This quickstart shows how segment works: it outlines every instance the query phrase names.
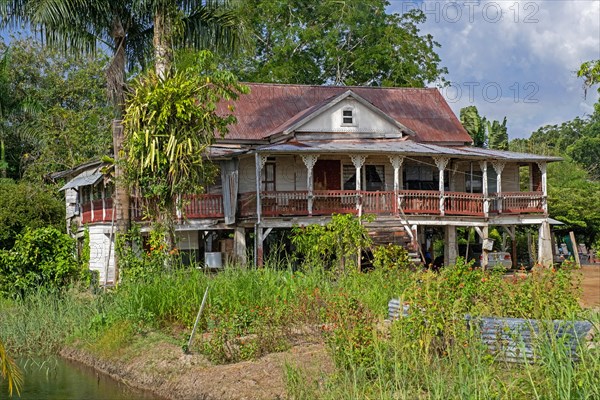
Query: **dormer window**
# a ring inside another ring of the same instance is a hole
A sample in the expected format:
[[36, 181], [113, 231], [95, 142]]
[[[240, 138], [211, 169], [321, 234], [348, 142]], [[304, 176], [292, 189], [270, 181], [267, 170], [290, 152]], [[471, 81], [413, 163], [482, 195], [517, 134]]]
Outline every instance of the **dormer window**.
[[354, 108], [351, 107], [347, 107], [342, 110], [342, 126], [356, 126], [356, 117]]

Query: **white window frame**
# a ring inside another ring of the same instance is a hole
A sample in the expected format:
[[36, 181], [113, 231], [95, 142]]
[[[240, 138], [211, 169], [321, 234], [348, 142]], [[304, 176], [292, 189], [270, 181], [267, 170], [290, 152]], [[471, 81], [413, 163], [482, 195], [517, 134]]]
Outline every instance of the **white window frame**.
[[[357, 127], [358, 125], [358, 113], [356, 107], [347, 106], [341, 109], [341, 126], [346, 127]], [[345, 118], [352, 118], [352, 122], [345, 122]], [[346, 116], [345, 113], [347, 112], [350, 111], [351, 115], [352, 116]]]

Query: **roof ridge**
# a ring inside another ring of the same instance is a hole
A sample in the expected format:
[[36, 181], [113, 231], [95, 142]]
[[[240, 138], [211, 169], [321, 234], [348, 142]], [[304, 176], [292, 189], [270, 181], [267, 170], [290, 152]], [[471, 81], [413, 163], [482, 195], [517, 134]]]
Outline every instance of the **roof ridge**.
[[363, 89], [386, 90], [404, 90], [435, 91], [439, 91], [439, 89], [435, 87], [426, 87], [422, 88], [416, 87], [402, 87], [396, 86], [390, 87], [376, 86], [338, 85], [326, 85], [304, 84], [271, 83], [263, 82], [248, 82], [242, 81], [241, 84], [246, 85], [272, 86], [283, 87], [301, 87], [310, 88], [308, 87], [317, 88], [329, 88], [352, 89]]

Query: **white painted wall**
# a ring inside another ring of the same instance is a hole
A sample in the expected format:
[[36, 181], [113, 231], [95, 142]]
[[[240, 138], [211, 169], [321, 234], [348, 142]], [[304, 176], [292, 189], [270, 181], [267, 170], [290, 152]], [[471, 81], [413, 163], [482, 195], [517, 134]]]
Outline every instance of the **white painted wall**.
[[[347, 98], [340, 102], [295, 130], [298, 132], [322, 132], [381, 133], [400, 134], [400, 128], [384, 119], [381, 115], [374, 112], [362, 104], [352, 98]], [[355, 119], [354, 127], [342, 124], [342, 111], [346, 108], [353, 108]]]
[[[112, 245], [110, 242], [110, 225], [103, 224], [88, 225], [90, 241], [90, 270], [94, 270], [98, 271], [100, 276], [99, 280], [102, 285], [108, 281], [110, 283], [114, 283], [114, 274], [115, 276], [114, 262], [115, 258], [114, 239]], [[110, 256], [108, 268], [108, 280], [106, 280], [106, 262], [109, 256], [109, 250], [110, 252]]]

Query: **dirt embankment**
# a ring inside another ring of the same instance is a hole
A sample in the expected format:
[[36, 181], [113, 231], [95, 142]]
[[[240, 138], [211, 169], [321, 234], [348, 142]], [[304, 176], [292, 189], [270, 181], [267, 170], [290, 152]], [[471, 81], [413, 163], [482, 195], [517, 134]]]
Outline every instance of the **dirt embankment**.
[[332, 370], [332, 364], [322, 344], [309, 343], [296, 346], [286, 352], [270, 354], [257, 360], [226, 365], [211, 365], [204, 356], [195, 354], [183, 354], [181, 348], [161, 340], [145, 341], [143, 345], [133, 346], [116, 357], [98, 357], [84, 350], [71, 347], [63, 350], [60, 356], [85, 364], [132, 387], [153, 392], [157, 395], [169, 399], [244, 400], [259, 399], [281, 399], [286, 397], [285, 365], [298, 366], [315, 380]]
[[595, 264], [593, 265], [584, 265], [581, 269], [583, 275], [581, 280], [580, 287], [582, 290], [581, 303], [584, 307], [600, 309], [600, 264]]

